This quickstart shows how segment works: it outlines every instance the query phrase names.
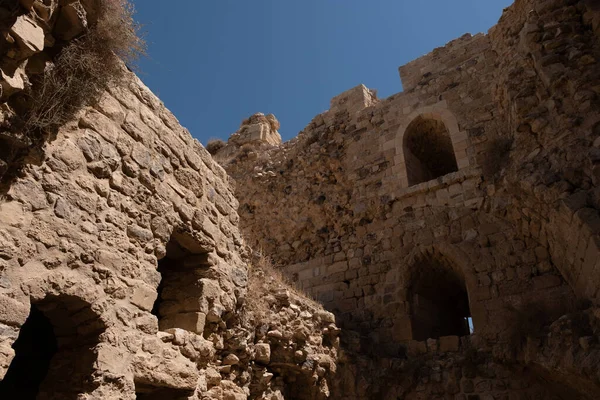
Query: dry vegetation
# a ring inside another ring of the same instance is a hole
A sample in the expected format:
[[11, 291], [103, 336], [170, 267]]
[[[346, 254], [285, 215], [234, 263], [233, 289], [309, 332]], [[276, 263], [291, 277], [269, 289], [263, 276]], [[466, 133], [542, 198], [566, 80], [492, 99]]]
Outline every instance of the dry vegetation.
[[122, 61], [132, 68], [145, 50], [145, 44], [140, 35], [140, 26], [133, 20], [134, 10], [128, 0], [102, 0], [100, 4], [96, 21], [84, 35], [66, 44], [54, 59], [54, 65], [34, 80], [27, 102], [28, 106], [22, 118], [22, 130], [26, 132], [52, 131], [73, 117], [82, 107], [93, 104], [110, 84], [118, 84], [126, 76]]
[[294, 286], [283, 274], [280, 269], [276, 268], [269, 259], [260, 252], [256, 252], [253, 256], [253, 260], [249, 266], [249, 272], [248, 293], [246, 299], [246, 303], [247, 309], [253, 313], [256, 321], [264, 321], [268, 320], [268, 316], [272, 305], [277, 303], [276, 298], [281, 291], [289, 291], [289, 295], [302, 298], [304, 302], [308, 302], [313, 304], [316, 309], [322, 307], [315, 301], [310, 296]]
[[145, 52], [145, 43], [140, 34], [140, 25], [134, 21], [134, 8], [129, 0], [97, 0], [88, 14], [88, 29], [78, 37], [66, 42], [57, 41], [53, 46], [45, 49], [45, 55], [52, 61], [47, 63], [42, 73], [29, 75], [29, 85], [25, 90], [10, 97], [3, 110], [4, 119], [0, 119], [0, 192], [4, 192], [18, 173], [27, 157], [34, 159], [42, 156], [40, 150], [46, 140], [56, 133], [57, 129], [74, 118], [81, 109], [96, 103], [104, 91], [112, 85], [124, 84], [129, 75], [124, 64], [131, 68], [135, 68], [136, 62]]
[[226, 144], [223, 140], [219, 139], [213, 139], [208, 142], [206, 146], [206, 150], [212, 155], [214, 156], [217, 152], [226, 146]]

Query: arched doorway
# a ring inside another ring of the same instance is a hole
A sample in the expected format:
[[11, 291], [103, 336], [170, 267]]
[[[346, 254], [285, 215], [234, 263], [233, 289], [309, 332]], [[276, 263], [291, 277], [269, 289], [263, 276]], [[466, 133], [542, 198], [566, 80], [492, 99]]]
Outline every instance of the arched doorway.
[[410, 186], [431, 180], [450, 173], [458, 171], [458, 166], [451, 138], [448, 129], [442, 121], [431, 118], [427, 118], [422, 115], [417, 117], [410, 123], [405, 132], [403, 139], [403, 148], [409, 187]]
[[15, 355], [4, 378], [0, 383], [0, 398], [30, 400], [39, 399], [55, 399], [76, 400], [81, 393], [90, 393], [95, 386], [91, 379], [96, 355], [95, 348], [99, 341], [99, 335], [106, 329], [104, 324], [88, 303], [71, 295], [47, 296], [44, 300], [32, 304], [30, 314], [20, 330], [19, 336], [13, 345]]
[[413, 264], [409, 290], [410, 314], [413, 339], [421, 341], [431, 338], [438, 338], [444, 336], [465, 336], [470, 334], [473, 328], [469, 303], [469, 298], [464, 278], [450, 262], [438, 254], [427, 254], [416, 259]]

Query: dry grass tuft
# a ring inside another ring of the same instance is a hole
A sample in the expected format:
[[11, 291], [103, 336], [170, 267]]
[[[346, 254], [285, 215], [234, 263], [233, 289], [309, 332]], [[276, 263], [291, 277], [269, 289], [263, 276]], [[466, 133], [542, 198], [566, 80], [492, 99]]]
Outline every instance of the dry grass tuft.
[[133, 20], [134, 10], [133, 5], [127, 0], [101, 0], [96, 20], [88, 32], [65, 45], [53, 60], [54, 64], [41, 75], [33, 79], [31, 92], [25, 100], [26, 105], [20, 128], [24, 131], [31, 134], [53, 131], [71, 119], [83, 107], [94, 104], [109, 86], [121, 83], [127, 74], [122, 62], [132, 67], [145, 52], [145, 43], [140, 34], [140, 26]]
[[53, 62], [47, 63], [44, 72], [30, 77], [30, 85], [28, 89], [9, 98], [9, 109], [14, 112], [0, 123], [0, 175], [0, 191], [4, 191], [21, 168], [27, 156], [39, 153], [44, 142], [55, 134], [60, 127], [72, 120], [82, 108], [95, 104], [107, 88], [126, 83], [130, 76], [124, 64], [135, 69], [136, 62], [145, 52], [145, 43], [140, 33], [140, 25], [134, 21], [134, 9], [130, 0], [97, 0], [89, 14], [89, 29], [74, 40], [66, 42], [59, 42], [45, 51]]
[[226, 144], [223, 140], [219, 139], [212, 139], [211, 141], [210, 139], [206, 146], [206, 150], [212, 155], [214, 156], [220, 150], [226, 146]]
[[135, 9], [132, 3], [128, 0], [103, 0], [102, 3], [95, 31], [99, 38], [105, 45], [109, 49], [118, 57], [131, 68], [135, 69], [137, 61], [146, 54], [146, 44], [141, 33], [141, 25], [135, 21], [134, 17], [135, 13]]
[[281, 270], [274, 266], [270, 259], [258, 252], [256, 252], [249, 267], [249, 275], [248, 290], [246, 300], [247, 309], [253, 313], [256, 321], [267, 321], [269, 312], [278, 312], [270, 309], [278, 303], [277, 298], [278, 294], [285, 290], [289, 291], [290, 298], [306, 303], [316, 309], [323, 307], [307, 294], [294, 286], [287, 277], [285, 277]]

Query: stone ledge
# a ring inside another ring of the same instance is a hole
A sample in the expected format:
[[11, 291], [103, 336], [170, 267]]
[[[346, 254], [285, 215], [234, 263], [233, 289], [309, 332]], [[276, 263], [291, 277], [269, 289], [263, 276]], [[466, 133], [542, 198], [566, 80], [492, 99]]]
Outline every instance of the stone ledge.
[[405, 188], [398, 191], [395, 196], [398, 199], [409, 197], [416, 194], [435, 190], [447, 187], [454, 183], [461, 182], [469, 178], [473, 178], [483, 175], [480, 167], [471, 166], [435, 179]]

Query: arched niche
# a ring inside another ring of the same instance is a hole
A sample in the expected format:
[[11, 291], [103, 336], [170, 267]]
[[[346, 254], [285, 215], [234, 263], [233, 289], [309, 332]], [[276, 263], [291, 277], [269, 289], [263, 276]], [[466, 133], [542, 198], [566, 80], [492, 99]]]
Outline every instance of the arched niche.
[[95, 384], [91, 381], [97, 356], [96, 347], [100, 341], [99, 337], [106, 327], [103, 321], [86, 301], [74, 296], [66, 295], [48, 295], [43, 299], [32, 303], [29, 316], [20, 329], [19, 335], [13, 346], [15, 355], [4, 378], [0, 383], [0, 399], [56, 399], [73, 400], [78, 399], [81, 394], [93, 391]]
[[[203, 334], [207, 320], [206, 310], [201, 299], [206, 296], [206, 292], [207, 279], [202, 279], [211, 275], [207, 271], [212, 264], [212, 248], [200, 245], [191, 237], [185, 233], [175, 231], [166, 245], [166, 255], [158, 260], [158, 271], [161, 277], [156, 300], [151, 311], [158, 319], [159, 329], [163, 331], [173, 328], [183, 329], [198, 334]], [[209, 314], [208, 319], [212, 318]]]
[[445, 101], [435, 105], [421, 108], [407, 115], [403, 122], [400, 126], [395, 141], [396, 155], [394, 159], [396, 165], [395, 170], [400, 182], [400, 186], [404, 188], [434, 179], [470, 166], [467, 150], [469, 146], [467, 131], [461, 131], [455, 116], [446, 108]]
[[434, 252], [422, 254], [414, 258], [410, 266], [410, 276], [408, 284], [407, 299], [410, 306], [409, 316], [411, 321], [412, 339], [420, 341], [445, 336], [468, 336], [474, 329], [470, 306], [469, 295], [466, 282], [463, 273], [449, 260], [439, 253]]
[[451, 139], [447, 128], [443, 122], [439, 120], [425, 117], [421, 115], [413, 120], [408, 127], [404, 135], [403, 146], [407, 176], [409, 186], [415, 185], [424, 182], [458, 171], [457, 163]]

